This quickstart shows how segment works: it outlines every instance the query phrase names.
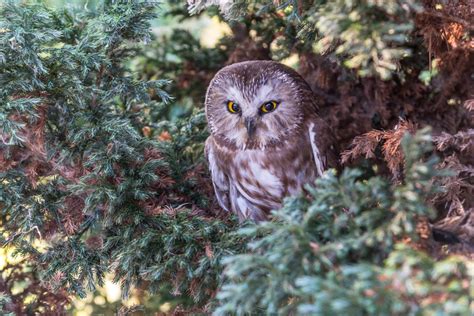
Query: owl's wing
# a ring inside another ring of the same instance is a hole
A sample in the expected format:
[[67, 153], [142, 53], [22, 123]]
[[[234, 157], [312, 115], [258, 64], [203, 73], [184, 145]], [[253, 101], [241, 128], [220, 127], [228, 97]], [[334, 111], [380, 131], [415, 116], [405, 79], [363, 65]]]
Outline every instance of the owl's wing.
[[334, 143], [331, 136], [329, 128], [325, 122], [320, 119], [317, 119], [312, 122], [310, 122], [308, 130], [311, 147], [317, 170], [318, 176], [322, 176], [323, 172], [328, 168], [337, 167], [337, 157], [333, 146]]
[[248, 218], [249, 218], [256, 222], [265, 221], [267, 218], [266, 212], [252, 203], [240, 193], [236, 186], [231, 184], [230, 187], [230, 197], [232, 204], [232, 208], [234, 212], [238, 215], [240, 223]]
[[214, 189], [217, 200], [220, 206], [225, 210], [229, 212], [231, 209], [229, 197], [229, 179], [222, 170], [217, 163], [215, 152], [215, 145], [212, 139], [208, 138], [205, 144], [205, 154], [208, 161], [210, 171], [212, 179]]

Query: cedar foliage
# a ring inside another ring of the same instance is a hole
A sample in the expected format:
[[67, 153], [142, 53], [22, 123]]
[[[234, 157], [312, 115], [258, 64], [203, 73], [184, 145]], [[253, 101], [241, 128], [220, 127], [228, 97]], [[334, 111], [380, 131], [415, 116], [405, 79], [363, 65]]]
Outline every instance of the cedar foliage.
[[[66, 11], [56, 12], [41, 5], [24, 5], [8, 4], [2, 7], [2, 133], [0, 177], [0, 200], [2, 211], [2, 243], [13, 247], [36, 267], [42, 281], [46, 282], [53, 292], [62, 289], [81, 297], [102, 284], [105, 271], [113, 272], [117, 282], [121, 282], [126, 293], [130, 287], [147, 282], [151, 289], [157, 288], [162, 280], [173, 282], [176, 292], [191, 289], [197, 302], [203, 300], [219, 275], [205, 272], [218, 264], [215, 259], [202, 255], [208, 244], [216, 242], [213, 251], [218, 254], [234, 239], [224, 240], [221, 251], [219, 238], [234, 225], [206, 219], [212, 211], [199, 209], [209, 203], [203, 193], [210, 184], [201, 185], [198, 178], [202, 171], [192, 167], [196, 159], [191, 146], [205, 141], [204, 116], [200, 113], [187, 122], [172, 126], [178, 131], [173, 136], [173, 142], [158, 142], [144, 137], [139, 133], [145, 111], [157, 110], [170, 99], [161, 87], [168, 82], [161, 80], [138, 80], [123, 62], [136, 52], [131, 45], [133, 41], [149, 39], [149, 20], [155, 16], [155, 4], [131, 2], [106, 2], [97, 12], [73, 15]], [[182, 211], [180, 206], [189, 204], [194, 207]], [[152, 101], [150, 93], [162, 103]]]
[[[472, 79], [473, 60], [471, 13], [467, 2], [459, 1], [438, 6], [435, 2], [361, 1], [250, 1], [220, 1], [220, 14], [212, 6], [205, 11], [226, 20], [233, 31], [213, 48], [204, 48], [187, 31], [177, 30], [171, 35], [152, 40], [149, 21], [156, 16], [156, 2], [105, 1], [94, 11], [53, 10], [39, 4], [6, 3], [0, 7], [0, 199], [2, 244], [15, 250], [25, 261], [4, 268], [0, 281], [0, 306], [4, 312], [62, 314], [69, 295], [82, 297], [102, 284], [105, 273], [111, 273], [127, 294], [133, 286], [152, 293], [172, 292], [176, 297], [192, 299], [175, 309], [175, 313], [297, 313], [420, 314], [445, 313], [467, 315], [472, 311], [472, 272], [465, 263], [473, 248], [473, 132]], [[297, 54], [300, 70], [318, 98], [320, 116], [329, 123], [340, 148], [344, 172], [330, 171], [314, 185], [309, 184], [307, 196], [289, 197], [270, 223], [238, 225], [232, 217], [222, 213], [215, 202], [201, 147], [208, 133], [201, 105], [207, 84], [217, 70], [227, 64], [250, 59], [284, 59]], [[170, 1], [171, 15], [191, 20], [183, 3]], [[191, 1], [190, 11], [196, 13], [215, 1]], [[28, 286], [18, 295], [12, 291], [16, 281], [27, 281]], [[169, 120], [178, 107], [180, 119]], [[446, 257], [454, 252], [465, 257]], [[33, 301], [24, 294], [35, 293]], [[418, 131], [429, 124], [433, 129]]]
[[[453, 258], [437, 262], [407, 245], [419, 240], [417, 223], [423, 218], [432, 217], [433, 209], [426, 205], [426, 199], [440, 189], [432, 181], [433, 177], [441, 176], [443, 172], [435, 168], [437, 160], [434, 156], [421, 163], [420, 158], [431, 150], [427, 130], [422, 130], [413, 137], [408, 134], [402, 139], [402, 147], [405, 154], [404, 181], [398, 185], [391, 185], [389, 181], [379, 176], [366, 177], [359, 169], [345, 169], [338, 178], [332, 171], [316, 181], [316, 187], [308, 186], [309, 197], [289, 197], [280, 211], [274, 213], [275, 220], [243, 229], [239, 233], [254, 240], [248, 244], [249, 252], [224, 259], [226, 280], [217, 297], [221, 304], [214, 314], [223, 315], [233, 312], [241, 316], [257, 310], [263, 314], [287, 315], [294, 313], [303, 315], [364, 314], [378, 315], [453, 314], [468, 315], [471, 308], [468, 281], [470, 277], [462, 260]], [[443, 295], [443, 302], [436, 302], [437, 295]], [[408, 302], [405, 295], [410, 297]]]

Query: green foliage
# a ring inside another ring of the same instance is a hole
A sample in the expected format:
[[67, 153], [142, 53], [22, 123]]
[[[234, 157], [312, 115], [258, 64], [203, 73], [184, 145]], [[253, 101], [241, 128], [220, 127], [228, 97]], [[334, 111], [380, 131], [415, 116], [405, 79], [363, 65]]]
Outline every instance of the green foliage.
[[[160, 37], [145, 47], [144, 52], [133, 60], [133, 66], [135, 71], [139, 73], [145, 78], [167, 78], [172, 80], [172, 83], [165, 88], [168, 92], [172, 93], [175, 101], [175, 106], [172, 108], [165, 108], [173, 113], [160, 113], [161, 115], [166, 114], [171, 119], [177, 116], [175, 113], [177, 112], [176, 106], [182, 106], [188, 113], [177, 113], [180, 114], [187, 114], [195, 107], [200, 107], [203, 102], [203, 95], [206, 90], [211, 75], [219, 70], [228, 58], [227, 50], [231, 44], [225, 39], [219, 43], [218, 47], [210, 48], [203, 47], [198, 40], [188, 31], [180, 29], [176, 29], [169, 35], [165, 35]], [[158, 121], [159, 116], [155, 115], [152, 122]]]
[[397, 1], [348, 1], [343, 0], [337, 1], [323, 2], [319, 5], [313, 5], [304, 16], [305, 23], [300, 32], [300, 36], [311, 38], [314, 33], [320, 34], [314, 44], [315, 51], [321, 53], [332, 50], [341, 57], [345, 66], [356, 69], [360, 76], [372, 76], [377, 75], [384, 79], [390, 78], [393, 72], [399, 70], [399, 60], [410, 55], [411, 51], [408, 46], [410, 33], [413, 29], [413, 13], [422, 9], [416, 1], [404, 1], [403, 4]]
[[[435, 169], [436, 158], [432, 157], [424, 162], [419, 159], [430, 150], [428, 133], [425, 129], [413, 137], [406, 135], [403, 141], [406, 165], [404, 182], [394, 186], [378, 175], [365, 179], [360, 171], [347, 169], [338, 177], [331, 171], [316, 181], [316, 187], [308, 186], [309, 196], [287, 198], [281, 210], [275, 212], [273, 221], [247, 227], [238, 231], [241, 235], [254, 240], [248, 244], [249, 253], [232, 256], [224, 259], [226, 280], [217, 296], [221, 304], [214, 314], [221, 315], [234, 311], [239, 315], [259, 311], [265, 314], [287, 315], [288, 313], [320, 315], [337, 314], [377, 315], [398, 314], [414, 314], [448, 313], [457, 308], [458, 314], [468, 314], [470, 307], [467, 302], [471, 294], [463, 280], [467, 281], [471, 276], [463, 263], [453, 259], [437, 262], [417, 251], [397, 244], [403, 237], [417, 238], [416, 229], [417, 219], [433, 216], [433, 212], [426, 204], [426, 199], [437, 190], [432, 181], [433, 177], [440, 176], [441, 172]], [[435, 301], [443, 288], [451, 303], [431, 305], [426, 302], [430, 296]], [[452, 287], [444, 288], [451, 282], [456, 282]], [[404, 296], [408, 294], [412, 296], [408, 301]]]
[[[134, 115], [132, 108], [149, 99], [148, 89], [154, 89], [166, 102], [169, 98], [161, 89], [163, 81], [139, 82], [120, 64], [130, 51], [126, 46], [126, 42], [149, 39], [149, 19], [155, 16], [153, 3], [110, 3], [105, 4], [98, 12], [73, 15], [68, 12], [54, 12], [41, 5], [23, 5], [7, 4], [2, 7], [1, 33], [2, 51], [1, 125], [5, 141], [0, 148], [4, 157], [24, 156], [23, 162], [0, 173], [0, 197], [3, 219], [2, 231], [8, 236], [7, 242], [16, 244], [21, 251], [38, 255], [34, 249], [25, 243], [45, 234], [56, 234], [59, 241], [38, 259], [49, 264], [46, 276], [58, 273], [65, 278], [61, 283], [77, 294], [84, 295], [82, 283], [87, 283], [89, 289], [93, 289], [95, 280], [100, 283], [105, 270], [103, 253], [91, 253], [80, 237], [92, 227], [102, 229], [121, 222], [139, 201], [154, 193], [149, 185], [159, 179], [152, 171], [166, 163], [158, 159], [147, 159], [144, 155], [146, 150], [157, 146], [141, 136], [131, 123]], [[31, 134], [22, 128], [26, 124], [34, 125], [35, 133]], [[53, 231], [47, 231], [47, 226], [56, 226]], [[128, 167], [132, 165], [140, 165], [135, 169]], [[72, 233], [76, 236], [67, 238]]]
[[[264, 1], [252, 2], [251, 1], [220, 1], [218, 5], [225, 16], [230, 19], [239, 19], [250, 11], [255, 11], [261, 16], [275, 9], [283, 11], [288, 24], [285, 30], [285, 39], [279, 41], [279, 45], [284, 43], [291, 49], [295, 43], [290, 40], [293, 36], [289, 36], [293, 25], [298, 31], [296, 37], [304, 43], [307, 48], [317, 53], [330, 55], [347, 67], [356, 69], [359, 76], [378, 76], [384, 79], [389, 79], [395, 73], [400, 73], [400, 60], [411, 55], [410, 38], [414, 22], [414, 13], [422, 11], [422, 6], [418, 1], [412, 0], [401, 3], [395, 0], [377, 1], [351, 1], [347, 0], [333, 1]], [[204, 0], [194, 2], [190, 7], [191, 14], [217, 3]], [[263, 24], [268, 20], [264, 19]]]
[[[215, 241], [224, 223], [197, 217], [189, 219], [186, 210], [180, 215], [169, 215], [167, 211], [184, 204], [195, 207], [208, 207], [207, 197], [199, 186], [200, 173], [189, 174], [202, 162], [202, 144], [206, 136], [204, 117], [202, 113], [176, 123], [164, 122], [154, 127], [172, 132], [173, 142], [157, 142], [141, 135], [140, 130], [144, 125], [147, 113], [152, 110], [158, 113], [170, 99], [161, 88], [167, 82], [162, 80], [141, 81], [125, 64], [132, 53], [131, 42], [149, 39], [149, 20], [154, 17], [156, 2], [117, 2], [111, 1], [92, 12], [73, 14], [67, 11], [55, 12], [41, 5], [25, 5], [7, 4], [2, 7], [0, 40], [2, 61], [0, 122], [3, 141], [0, 146], [3, 162], [13, 160], [14, 164], [4, 164], [0, 169], [0, 195], [3, 242], [15, 246], [18, 252], [37, 262], [43, 279], [56, 288], [66, 288], [69, 292], [82, 296], [102, 284], [106, 271], [114, 272], [127, 291], [132, 283], [140, 284], [142, 277], [163, 281], [156, 269], [148, 266], [172, 259], [165, 268], [166, 281], [174, 280], [172, 271], [186, 271], [183, 277], [186, 286], [194, 278], [202, 278], [206, 287], [220, 275], [205, 273], [206, 269], [212, 269], [217, 265], [212, 259], [199, 261], [208, 243], [219, 259], [221, 241]], [[185, 241], [195, 240], [196, 244], [189, 244], [182, 258], [171, 256], [171, 249], [162, 248], [163, 254], [137, 251], [173, 245], [173, 239], [177, 244], [176, 254]], [[202, 300], [205, 295], [196, 286], [195, 299]], [[193, 266], [184, 259], [199, 262]]]
[[184, 294], [193, 298], [196, 303], [205, 303], [212, 296], [216, 286], [220, 281], [220, 261], [222, 257], [243, 247], [245, 243], [243, 238], [232, 234], [235, 224], [221, 222], [213, 220], [206, 220], [183, 211], [179, 211], [174, 214], [164, 214], [156, 217], [146, 223], [147, 226], [133, 224], [121, 227], [111, 231], [105, 246], [105, 251], [110, 251], [116, 281], [122, 281], [125, 289], [129, 289], [131, 284], [140, 287], [140, 282], [146, 281], [149, 291], [156, 293], [171, 281], [173, 293], [177, 295]]

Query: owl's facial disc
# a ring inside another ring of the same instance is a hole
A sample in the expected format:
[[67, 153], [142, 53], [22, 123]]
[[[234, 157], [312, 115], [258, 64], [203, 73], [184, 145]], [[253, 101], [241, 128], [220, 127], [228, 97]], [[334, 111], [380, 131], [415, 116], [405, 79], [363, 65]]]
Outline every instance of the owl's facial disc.
[[294, 133], [300, 129], [305, 116], [305, 107], [312, 106], [307, 101], [311, 95], [311, 91], [297, 74], [287, 67], [274, 62], [266, 61], [256, 61], [234, 64], [226, 67], [219, 71], [213, 79], [208, 89], [206, 97], [206, 113], [208, 120], [211, 134], [217, 139], [237, 148], [244, 149], [264, 148], [268, 146], [277, 146], [294, 137]]
[[229, 82], [225, 88], [218, 88], [212, 91], [211, 97], [214, 105], [207, 113], [211, 117], [210, 124], [212, 133], [232, 142], [239, 148], [253, 148], [257, 145], [262, 146], [284, 140], [290, 129], [298, 123], [298, 108], [292, 104], [296, 102], [294, 92], [287, 88], [283, 81], [276, 80], [266, 80], [257, 87], [250, 89], [241, 87], [239, 83]]
[[264, 115], [274, 111], [278, 106], [280, 102], [273, 100], [266, 102], [259, 106], [258, 110], [255, 115], [250, 114], [250, 116], [242, 116], [242, 110], [238, 102], [228, 100], [226, 103], [228, 112], [239, 115], [243, 121], [246, 129], [248, 138], [251, 139], [254, 135], [257, 125], [259, 118]]

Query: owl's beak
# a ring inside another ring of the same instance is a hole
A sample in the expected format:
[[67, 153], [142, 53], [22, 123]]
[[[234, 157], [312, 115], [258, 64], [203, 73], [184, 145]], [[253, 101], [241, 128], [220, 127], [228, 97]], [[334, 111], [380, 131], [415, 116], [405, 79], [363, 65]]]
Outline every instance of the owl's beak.
[[251, 118], [245, 118], [244, 120], [248, 135], [248, 136], [250, 139], [253, 135], [255, 131], [256, 125], [255, 119]]

